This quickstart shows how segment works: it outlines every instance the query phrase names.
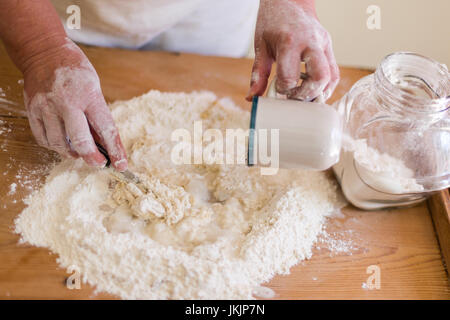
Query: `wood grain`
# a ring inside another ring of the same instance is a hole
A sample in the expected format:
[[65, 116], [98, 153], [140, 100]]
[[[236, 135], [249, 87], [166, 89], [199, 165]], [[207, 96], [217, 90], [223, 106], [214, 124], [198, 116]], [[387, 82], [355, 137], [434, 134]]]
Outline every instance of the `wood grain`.
[[450, 265], [450, 193], [448, 189], [435, 194], [428, 199], [428, 207], [431, 213], [433, 220], [436, 232], [438, 237], [441, 250], [447, 270], [447, 272]]
[[[438, 242], [426, 203], [422, 203], [416, 207], [372, 212], [365, 212], [349, 206], [343, 210], [343, 217], [331, 219], [326, 227], [337, 247], [352, 247], [336, 255], [326, 249], [327, 245], [320, 243], [312, 258], [293, 268], [289, 276], [277, 276], [267, 285], [275, 290], [279, 299], [450, 299], [450, 288]], [[70, 275], [58, 267], [55, 255], [51, 255], [48, 250], [18, 243], [19, 237], [13, 233], [14, 220], [25, 206], [21, 199], [29, 193], [24, 182], [31, 181], [34, 186], [43, 181], [46, 167], [57, 159], [55, 154], [37, 146], [32, 137], [24, 112], [22, 100], [22, 87], [18, 82], [21, 76], [0, 46], [0, 86], [12, 104], [0, 100], [0, 128], [8, 129], [0, 135], [0, 208], [0, 298], [87, 299], [103, 299], [116, 298], [103, 293], [95, 294], [92, 287], [83, 284], [81, 290], [68, 290], [64, 280]], [[98, 71], [107, 101], [122, 100], [142, 94], [151, 89], [175, 91], [212, 90], [219, 96], [229, 96], [241, 107], [248, 109], [250, 105], [243, 99], [248, 89], [252, 61], [245, 59], [234, 59], [154, 52], [133, 52], [124, 50], [83, 47], [86, 53]], [[370, 71], [341, 68], [342, 80], [332, 100], [343, 95], [357, 79], [367, 75]], [[369, 265], [378, 265], [381, 271], [381, 290], [370, 290], [363, 288], [368, 276], [366, 270]], [[17, 193], [8, 195], [11, 183], [18, 183]]]

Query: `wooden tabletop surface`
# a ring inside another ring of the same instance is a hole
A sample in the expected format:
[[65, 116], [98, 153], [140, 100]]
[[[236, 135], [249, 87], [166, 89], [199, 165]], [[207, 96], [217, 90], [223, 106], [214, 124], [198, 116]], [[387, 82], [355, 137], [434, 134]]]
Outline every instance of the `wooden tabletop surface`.
[[[450, 287], [430, 213], [425, 202], [412, 208], [371, 212], [365, 212], [349, 206], [343, 210], [344, 216], [329, 221], [327, 228], [331, 238], [314, 250], [313, 257], [293, 268], [289, 276], [278, 276], [266, 285], [275, 290], [279, 299], [450, 299]], [[30, 131], [22, 100], [22, 76], [9, 60], [0, 44], [0, 130], [0, 298], [87, 299], [115, 298], [106, 294], [94, 294], [93, 288], [83, 284], [80, 290], [69, 290], [64, 283], [70, 274], [58, 267], [55, 256], [45, 249], [18, 244], [19, 236], [13, 233], [14, 220], [25, 206], [22, 200], [29, 192], [26, 187], [43, 181], [45, 174], [42, 168], [58, 158], [53, 153], [37, 146]], [[176, 91], [211, 90], [219, 96], [229, 96], [240, 106], [249, 110], [249, 105], [244, 99], [248, 89], [252, 61], [245, 59], [233, 59], [181, 54], [153, 52], [135, 52], [123, 50], [83, 47], [99, 74], [107, 102], [132, 98], [154, 88], [163, 91]], [[341, 82], [332, 99], [336, 99], [343, 95], [356, 80], [371, 72], [341, 67]], [[371, 290], [366, 286], [368, 266], [378, 266], [380, 273], [380, 288]], [[11, 194], [10, 186], [14, 183], [18, 184], [16, 192]], [[331, 244], [336, 250], [328, 250]]]

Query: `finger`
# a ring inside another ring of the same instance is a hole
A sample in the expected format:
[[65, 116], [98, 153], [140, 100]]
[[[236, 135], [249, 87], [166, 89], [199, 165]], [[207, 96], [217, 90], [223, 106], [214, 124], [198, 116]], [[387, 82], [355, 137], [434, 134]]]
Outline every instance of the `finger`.
[[43, 122], [36, 114], [28, 112], [28, 117], [30, 125], [31, 130], [35, 138], [38, 145], [48, 148], [49, 144], [47, 140], [45, 128]]
[[111, 160], [112, 165], [119, 171], [123, 171], [127, 170], [128, 166], [125, 149], [122, 144], [119, 133], [116, 127], [110, 111], [103, 97], [99, 97], [94, 104], [88, 107], [85, 112], [87, 119], [92, 127], [101, 139], [101, 143], [107, 150]]
[[103, 167], [107, 161], [103, 155], [98, 150], [95, 145], [94, 141], [90, 132], [87, 120], [84, 114], [80, 109], [70, 108], [63, 113], [64, 124], [73, 149], [75, 150], [78, 155], [82, 157], [87, 164], [92, 166]]
[[300, 78], [301, 70], [301, 53], [296, 48], [292, 47], [292, 44], [288, 41], [283, 41], [279, 46], [277, 50], [276, 60], [277, 62], [277, 74], [276, 89], [278, 93], [283, 94], [287, 94], [291, 89], [296, 87], [298, 82]]
[[61, 119], [56, 114], [49, 112], [43, 112], [42, 116], [47, 138], [48, 143], [48, 147], [53, 150], [64, 156], [68, 156], [70, 152], [70, 148], [68, 144], [66, 139], [66, 135], [63, 123]]
[[326, 100], [331, 97], [336, 87], [339, 82], [340, 76], [340, 71], [335, 59], [331, 44], [330, 44], [326, 47], [325, 52], [325, 56], [327, 57], [330, 68], [330, 81], [326, 88], [325, 87], [324, 95], [324, 99]]
[[312, 101], [321, 94], [330, 81], [330, 68], [326, 57], [323, 51], [307, 49], [302, 56], [306, 64], [306, 71], [308, 75], [308, 78], [302, 82], [301, 86], [293, 89], [288, 93], [288, 98], [306, 101]]
[[246, 98], [249, 102], [252, 100], [253, 96], [257, 95], [258, 96], [263, 95], [266, 89], [268, 81], [271, 71], [273, 60], [270, 56], [265, 44], [262, 40], [261, 42], [262, 43], [255, 48], [255, 59], [252, 70], [250, 89]]
[[44, 125], [42, 119], [42, 115], [41, 111], [47, 104], [45, 98], [41, 95], [37, 95], [31, 100], [24, 89], [24, 103], [26, 107], [31, 130], [39, 146], [48, 147], [48, 143], [47, 139]]

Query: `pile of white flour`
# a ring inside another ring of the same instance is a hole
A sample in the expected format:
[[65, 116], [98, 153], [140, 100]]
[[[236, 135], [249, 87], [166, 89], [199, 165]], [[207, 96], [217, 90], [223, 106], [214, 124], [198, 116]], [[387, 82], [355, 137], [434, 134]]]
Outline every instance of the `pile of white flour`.
[[130, 170], [139, 175], [149, 186], [151, 196], [142, 195], [131, 186], [117, 180], [110, 169], [91, 169], [80, 160], [64, 160], [53, 169], [42, 188], [31, 195], [27, 202], [28, 206], [16, 220], [16, 232], [21, 234], [23, 242], [46, 248], [59, 255], [58, 261], [63, 268], [76, 267], [83, 276], [83, 280], [103, 291], [129, 299], [249, 299], [261, 292], [260, 284], [269, 280], [276, 274], [287, 274], [292, 266], [311, 256], [311, 250], [327, 216], [343, 204], [337, 192], [337, 184], [324, 173], [280, 170], [275, 176], [262, 176], [259, 169], [238, 165], [173, 165], [170, 156], [172, 147], [171, 134], [175, 129], [184, 128], [193, 131], [192, 122], [203, 119], [203, 128], [248, 128], [249, 114], [226, 99], [219, 100], [210, 92], [178, 93], [152, 92], [128, 101], [112, 103], [111, 108], [129, 157]]

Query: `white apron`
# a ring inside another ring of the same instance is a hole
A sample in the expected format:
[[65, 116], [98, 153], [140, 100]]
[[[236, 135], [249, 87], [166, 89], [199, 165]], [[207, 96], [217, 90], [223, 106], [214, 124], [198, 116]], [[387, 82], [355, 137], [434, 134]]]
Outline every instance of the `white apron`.
[[[255, 0], [51, 0], [62, 20], [68, 35], [74, 41], [91, 45], [140, 49], [138, 48], [170, 51], [177, 51], [213, 55], [237, 57], [245, 56], [249, 48], [255, 23], [259, 1]], [[70, 15], [66, 11], [69, 6], [74, 4], [79, 5], [81, 14], [81, 30], [67, 28], [66, 21]]]

